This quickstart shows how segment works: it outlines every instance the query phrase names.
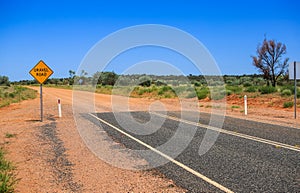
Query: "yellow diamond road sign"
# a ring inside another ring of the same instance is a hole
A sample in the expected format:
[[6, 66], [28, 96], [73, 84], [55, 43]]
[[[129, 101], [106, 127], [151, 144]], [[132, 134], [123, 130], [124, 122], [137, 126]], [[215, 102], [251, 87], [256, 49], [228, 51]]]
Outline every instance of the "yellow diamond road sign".
[[53, 72], [41, 59], [30, 71], [29, 73], [41, 84], [43, 84], [53, 73]]

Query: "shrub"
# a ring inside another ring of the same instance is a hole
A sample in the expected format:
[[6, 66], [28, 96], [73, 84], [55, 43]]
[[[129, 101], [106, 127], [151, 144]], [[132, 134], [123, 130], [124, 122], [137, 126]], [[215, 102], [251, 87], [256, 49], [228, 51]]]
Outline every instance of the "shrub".
[[244, 88], [245, 87], [249, 87], [254, 85], [250, 82], [248, 81], [247, 81], [243, 83]]
[[197, 96], [197, 93], [195, 92], [189, 92], [187, 96], [185, 97], [188, 98], [193, 98]]
[[171, 91], [173, 89], [169, 86], [164, 86], [161, 88], [163, 92]]
[[232, 94], [232, 91], [230, 90], [226, 90], [226, 95], [228, 96]]
[[143, 89], [139, 90], [138, 91], [138, 95], [143, 95], [145, 92], [145, 90]]
[[246, 88], [245, 91], [246, 92], [256, 92], [256, 90], [257, 90], [255, 86], [250, 86]]
[[172, 98], [171, 94], [167, 93], [163, 95], [165, 96], [163, 97], [168, 98]]
[[228, 85], [226, 86], [226, 90], [229, 90], [236, 94], [238, 94], [242, 92], [242, 88], [238, 86], [234, 86]]
[[158, 86], [163, 86], [168, 85], [162, 80], [157, 80], [156, 82], [155, 80], [155, 85]]
[[292, 95], [292, 91], [288, 89], [284, 89], [281, 93], [281, 96], [291, 96]]
[[140, 86], [149, 87], [151, 86], [151, 83], [152, 79], [148, 76], [143, 76], [139, 78], [138, 81]]
[[201, 83], [197, 81], [195, 81], [193, 82], [194, 86], [198, 87], [201, 86]]
[[284, 102], [283, 107], [285, 108], [289, 108], [293, 107], [294, 103], [290, 101], [288, 102]]
[[206, 87], [204, 87], [198, 90], [197, 88], [196, 93], [196, 94], [199, 100], [204, 99], [208, 96], [209, 92], [209, 89]]
[[210, 99], [214, 100], [218, 100], [223, 99], [226, 95], [227, 94], [225, 89], [222, 87], [213, 87], [215, 88], [211, 88], [210, 93]]
[[263, 86], [259, 88], [259, 90], [261, 93], [262, 94], [268, 94], [273, 93], [277, 91], [276, 87], [270, 86]]
[[15, 93], [9, 93], [9, 97], [12, 98], [14, 98], [15, 97]]
[[3, 193], [7, 193], [14, 192], [14, 188], [17, 181], [14, 171], [15, 168], [13, 167], [11, 162], [6, 160], [4, 154], [5, 154], [3, 149], [0, 146], [0, 192]]

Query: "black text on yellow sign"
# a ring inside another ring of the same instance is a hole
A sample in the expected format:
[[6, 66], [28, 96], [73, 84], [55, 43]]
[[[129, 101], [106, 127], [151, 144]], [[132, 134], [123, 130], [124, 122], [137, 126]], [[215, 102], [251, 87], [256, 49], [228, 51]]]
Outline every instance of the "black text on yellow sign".
[[30, 71], [29, 73], [41, 84], [43, 84], [53, 73], [53, 72], [50, 67], [47, 66], [44, 61], [40, 60]]

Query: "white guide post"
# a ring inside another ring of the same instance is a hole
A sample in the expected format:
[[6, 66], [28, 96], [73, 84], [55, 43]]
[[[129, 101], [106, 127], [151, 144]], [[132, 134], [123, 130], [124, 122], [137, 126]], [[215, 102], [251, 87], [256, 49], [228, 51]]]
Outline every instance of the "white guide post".
[[58, 99], [58, 111], [59, 117], [62, 117], [61, 106], [61, 101], [62, 100]]
[[246, 116], [247, 114], [247, 95], [245, 95], [244, 98], [244, 110]]

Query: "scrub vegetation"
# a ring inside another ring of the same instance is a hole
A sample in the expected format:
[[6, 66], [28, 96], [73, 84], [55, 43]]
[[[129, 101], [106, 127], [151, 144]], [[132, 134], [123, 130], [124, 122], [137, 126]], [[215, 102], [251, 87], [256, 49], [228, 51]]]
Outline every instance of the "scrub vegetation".
[[8, 86], [0, 86], [0, 108], [6, 106], [7, 106], [12, 103], [17, 103], [24, 100], [37, 98], [36, 97], [37, 95], [37, 91], [34, 90], [23, 86], [17, 86], [12, 85]]
[[10, 193], [14, 192], [14, 187], [17, 182], [16, 175], [15, 177], [14, 169], [15, 169], [11, 162], [6, 159], [5, 156], [5, 152], [3, 148], [1, 146], [0, 148], [0, 193]]

